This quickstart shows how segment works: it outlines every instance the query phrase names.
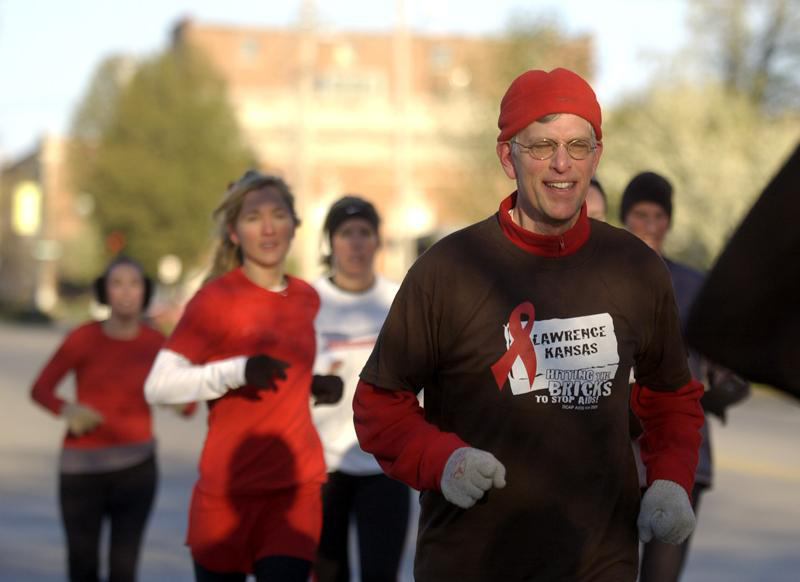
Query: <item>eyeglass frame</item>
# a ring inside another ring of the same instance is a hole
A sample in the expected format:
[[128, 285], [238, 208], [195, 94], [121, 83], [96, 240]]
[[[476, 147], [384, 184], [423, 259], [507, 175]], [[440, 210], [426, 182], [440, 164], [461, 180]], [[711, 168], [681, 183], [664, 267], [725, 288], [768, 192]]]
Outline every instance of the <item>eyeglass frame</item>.
[[[563, 142], [547, 138], [541, 138], [536, 142], [547, 142], [555, 146], [551, 154], [542, 158], [534, 156], [532, 149], [536, 143], [530, 145], [526, 145], [513, 139], [507, 140], [508, 145], [515, 144], [525, 150], [530, 157], [536, 160], [541, 161], [551, 159], [556, 153], [562, 144], [570, 158], [576, 161], [581, 161], [587, 159], [598, 147], [598, 143], [582, 138], [575, 138], [567, 142]], [[590, 146], [589, 152], [584, 158], [577, 158], [570, 153], [569, 145], [575, 142], [587, 142]]]

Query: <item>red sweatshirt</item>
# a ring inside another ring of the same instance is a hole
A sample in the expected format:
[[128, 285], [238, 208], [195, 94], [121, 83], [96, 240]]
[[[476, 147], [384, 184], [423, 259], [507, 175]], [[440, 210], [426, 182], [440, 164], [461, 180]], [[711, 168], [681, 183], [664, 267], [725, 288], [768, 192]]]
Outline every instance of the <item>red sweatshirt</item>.
[[251, 494], [325, 480], [325, 469], [320, 440], [312, 423], [309, 406], [311, 375], [315, 352], [314, 318], [319, 308], [319, 298], [315, 290], [302, 280], [287, 275], [288, 287], [280, 292], [268, 291], [251, 282], [239, 267], [203, 286], [186, 306], [183, 316], [164, 347], [183, 356], [196, 365], [237, 356], [264, 354], [287, 362], [286, 380], [278, 380], [275, 391], [247, 385], [233, 389], [220, 398], [209, 401], [208, 430], [199, 465], [198, 489], [210, 495]]
[[142, 443], [152, 440], [150, 407], [144, 399], [143, 385], [153, 361], [164, 340], [164, 335], [142, 323], [138, 336], [130, 340], [114, 339], [105, 334], [99, 322], [91, 322], [80, 326], [69, 333], [59, 348], [42, 370], [32, 387], [31, 396], [40, 405], [58, 415], [65, 401], [56, 395], [56, 389], [65, 375], [71, 371], [76, 375], [76, 401], [95, 409], [103, 416], [104, 422], [91, 432], [78, 437], [68, 432], [64, 440], [64, 447], [80, 449], [93, 449], [116, 445]]

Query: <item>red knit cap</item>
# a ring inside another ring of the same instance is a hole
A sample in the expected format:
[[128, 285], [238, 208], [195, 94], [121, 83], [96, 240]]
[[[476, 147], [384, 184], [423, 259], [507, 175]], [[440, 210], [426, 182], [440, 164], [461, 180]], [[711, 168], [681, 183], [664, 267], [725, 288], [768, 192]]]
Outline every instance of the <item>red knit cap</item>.
[[601, 111], [594, 92], [587, 82], [574, 72], [561, 68], [556, 68], [549, 72], [541, 70], [530, 70], [517, 77], [510, 85], [501, 102], [498, 124], [500, 131], [497, 141], [502, 142], [508, 141], [517, 133], [538, 119], [549, 114], [560, 113], [571, 113], [586, 119], [593, 127], [598, 140], [602, 140], [601, 123]]

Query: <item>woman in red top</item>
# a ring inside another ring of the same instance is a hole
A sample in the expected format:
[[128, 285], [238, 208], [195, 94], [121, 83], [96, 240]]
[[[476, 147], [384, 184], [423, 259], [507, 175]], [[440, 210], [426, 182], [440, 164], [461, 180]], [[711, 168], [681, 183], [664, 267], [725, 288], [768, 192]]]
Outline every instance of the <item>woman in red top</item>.
[[[143, 385], [151, 365], [164, 339], [160, 333], [142, 324], [140, 317], [150, 298], [151, 284], [138, 263], [126, 258], [116, 258], [95, 284], [98, 301], [110, 305], [110, 316], [106, 321], [86, 323], [71, 331], [35, 381], [31, 396], [38, 404], [66, 420], [67, 429], [60, 461], [59, 491], [61, 512], [67, 539], [69, 578], [72, 582], [98, 579], [98, 556], [101, 525], [105, 519], [110, 520], [109, 581], [135, 581], [138, 558], [145, 526], [152, 507], [157, 478], [150, 408], [144, 398]], [[68, 402], [56, 395], [56, 387], [70, 370], [76, 375], [76, 402]]]
[[199, 478], [193, 491], [187, 536], [198, 581], [243, 581], [251, 571], [260, 580], [307, 580], [321, 528], [320, 487], [326, 477], [320, 441], [310, 419], [309, 402], [315, 346], [313, 322], [319, 306], [319, 297], [310, 285], [285, 273], [285, 260], [298, 223], [292, 195], [282, 179], [249, 171], [231, 186], [215, 215], [220, 225], [220, 243], [210, 279], [189, 302], [181, 319], [158, 356], [145, 387], [149, 402], [172, 403], [208, 400], [208, 430], [199, 465]]

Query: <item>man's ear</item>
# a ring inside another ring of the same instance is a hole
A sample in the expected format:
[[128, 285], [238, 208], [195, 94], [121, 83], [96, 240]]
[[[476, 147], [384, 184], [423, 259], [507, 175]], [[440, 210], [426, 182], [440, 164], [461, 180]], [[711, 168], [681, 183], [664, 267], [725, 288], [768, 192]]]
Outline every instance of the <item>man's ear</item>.
[[596, 173], [599, 162], [603, 152], [603, 145], [601, 141], [597, 141], [596, 144], [595, 156], [592, 169], [592, 176]]
[[516, 172], [513, 163], [511, 148], [511, 144], [508, 142], [499, 142], [496, 147], [496, 151], [502, 167], [507, 177], [513, 180], [516, 180]]

